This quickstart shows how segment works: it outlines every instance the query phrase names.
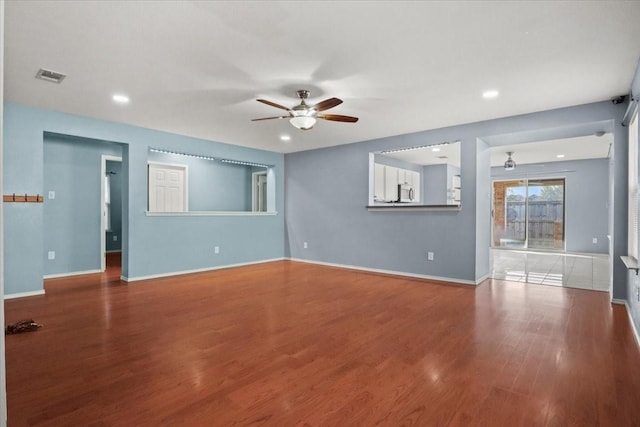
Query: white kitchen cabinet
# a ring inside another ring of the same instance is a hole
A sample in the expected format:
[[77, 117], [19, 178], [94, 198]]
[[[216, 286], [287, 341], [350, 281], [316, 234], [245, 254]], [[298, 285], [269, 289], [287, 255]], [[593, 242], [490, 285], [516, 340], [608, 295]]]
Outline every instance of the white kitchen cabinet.
[[421, 176], [420, 172], [374, 163], [374, 201], [379, 202], [394, 202], [398, 200], [398, 184], [407, 184], [412, 186], [414, 190], [414, 203], [421, 201]]
[[385, 166], [385, 182], [384, 201], [396, 201], [398, 198], [398, 168], [393, 167], [389, 166]]
[[407, 180], [410, 179], [410, 171], [403, 169], [398, 169], [398, 184], [409, 184], [411, 183]]
[[385, 201], [385, 166], [377, 163], [374, 163], [374, 201]]
[[414, 200], [412, 200], [416, 203], [420, 202], [421, 198], [420, 196], [421, 194], [421, 175], [419, 172], [415, 171], [406, 171], [409, 172], [410, 179], [409, 182], [412, 186], [414, 190]]

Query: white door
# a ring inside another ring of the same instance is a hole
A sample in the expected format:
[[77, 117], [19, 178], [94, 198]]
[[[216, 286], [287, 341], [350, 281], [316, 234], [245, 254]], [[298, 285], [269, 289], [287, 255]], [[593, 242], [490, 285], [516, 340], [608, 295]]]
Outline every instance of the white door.
[[186, 166], [178, 165], [154, 164], [149, 163], [149, 212], [187, 212], [186, 193]]

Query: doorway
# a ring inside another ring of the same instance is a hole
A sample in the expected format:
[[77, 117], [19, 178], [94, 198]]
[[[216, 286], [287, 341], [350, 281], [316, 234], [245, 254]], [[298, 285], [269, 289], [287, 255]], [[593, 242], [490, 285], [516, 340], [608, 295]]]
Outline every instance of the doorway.
[[263, 172], [256, 172], [252, 173], [252, 212], [267, 212], [267, 175], [266, 171]]
[[492, 228], [492, 248], [529, 249], [559, 251], [565, 251], [565, 178], [550, 178], [548, 179], [526, 179], [502, 181], [493, 181]]
[[[104, 192], [107, 159], [120, 161], [126, 156], [123, 144], [113, 142], [60, 134], [43, 132], [43, 183], [46, 199], [43, 208], [43, 258], [44, 262], [43, 275], [45, 279], [60, 277], [98, 273], [105, 270], [105, 255]], [[127, 188], [127, 173], [121, 173], [117, 175], [122, 182], [122, 198], [126, 198]], [[127, 252], [126, 242], [117, 241], [122, 244], [122, 251]], [[124, 207], [121, 203], [117, 211], [121, 212]], [[126, 222], [126, 215], [120, 215]]]
[[104, 272], [108, 266], [121, 265], [122, 237], [122, 157], [107, 155], [102, 155], [101, 178], [101, 263], [101, 271]]

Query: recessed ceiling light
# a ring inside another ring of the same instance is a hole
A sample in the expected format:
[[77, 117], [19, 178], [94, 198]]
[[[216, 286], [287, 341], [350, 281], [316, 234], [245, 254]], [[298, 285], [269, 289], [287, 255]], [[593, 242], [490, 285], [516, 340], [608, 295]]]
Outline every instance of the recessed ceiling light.
[[292, 138], [288, 135], [284, 135], [280, 136], [280, 138], [282, 141], [290, 141], [291, 139]]
[[499, 95], [499, 91], [495, 90], [487, 90], [482, 93], [483, 98], [488, 99], [493, 99], [498, 97]]
[[566, 156], [563, 154], [559, 154], [555, 156], [558, 158], [563, 158]]
[[112, 96], [113, 101], [119, 104], [128, 104], [130, 100], [128, 96], [121, 94], [116, 94]]
[[431, 149], [433, 150], [431, 151], [435, 152], [439, 152], [441, 149], [439, 147], [435, 147]]

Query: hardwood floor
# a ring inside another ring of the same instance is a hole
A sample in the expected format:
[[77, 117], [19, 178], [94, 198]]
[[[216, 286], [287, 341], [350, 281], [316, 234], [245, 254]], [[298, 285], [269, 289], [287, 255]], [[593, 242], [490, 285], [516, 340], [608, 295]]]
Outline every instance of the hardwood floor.
[[46, 280], [46, 295], [5, 301], [7, 323], [31, 317], [45, 326], [36, 332], [6, 337], [9, 426], [216, 426], [239, 425], [297, 426], [520, 426], [640, 426], [640, 356], [623, 306], [611, 306], [606, 293], [495, 281], [488, 281], [478, 287], [446, 285], [287, 261], [125, 284], [115, 273]]

